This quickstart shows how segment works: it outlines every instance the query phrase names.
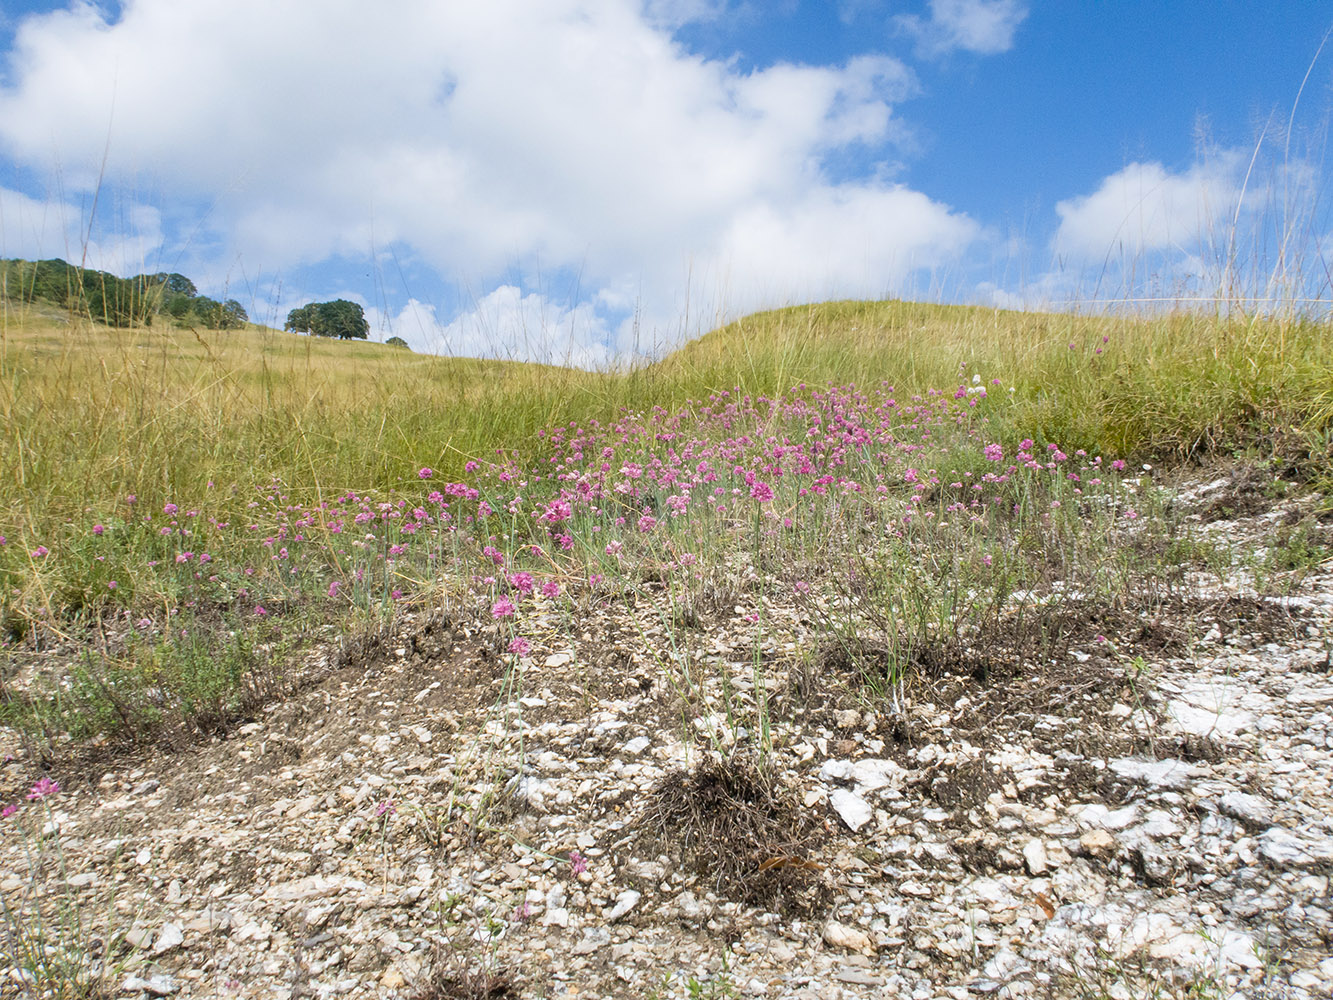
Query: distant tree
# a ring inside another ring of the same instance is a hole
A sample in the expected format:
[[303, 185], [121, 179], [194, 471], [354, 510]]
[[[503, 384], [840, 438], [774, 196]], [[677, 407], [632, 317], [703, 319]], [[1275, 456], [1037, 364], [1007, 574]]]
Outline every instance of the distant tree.
[[346, 300], [339, 299], [317, 305], [316, 310], [319, 328], [315, 331], [319, 336], [334, 337], [341, 339], [368, 339], [369, 325], [359, 304]]
[[27, 294], [35, 298], [42, 298], [62, 306], [75, 308], [83, 301], [83, 279], [78, 268], [73, 267], [60, 258], [34, 262], [27, 271]]
[[210, 329], [236, 329], [242, 327], [249, 320], [246, 312], [238, 301], [230, 299], [222, 303], [205, 296], [198, 296], [189, 300], [192, 312], [200, 324]]
[[402, 338], [398, 336], [389, 337], [385, 342], [386, 345], [398, 347], [410, 350], [408, 343]]
[[205, 326], [211, 326], [212, 322], [220, 316], [221, 303], [207, 296], [197, 296], [188, 301], [190, 305], [189, 314], [193, 321]]
[[184, 295], [188, 297], [195, 297], [198, 293], [197, 288], [190, 279], [177, 273], [165, 274], [164, 287], [171, 293]]
[[82, 305], [91, 319], [112, 326], [125, 327], [140, 324], [151, 324], [153, 309], [153, 297], [146, 286], [142, 276], [130, 279], [123, 279], [101, 271], [81, 270]]
[[184, 321], [192, 312], [194, 298], [183, 294], [169, 293], [165, 297], [161, 306], [161, 311], [169, 316], [178, 323]]
[[178, 273], [161, 272], [143, 277], [145, 284], [152, 286], [159, 286], [167, 293], [189, 297], [195, 297], [198, 293], [195, 284], [187, 277]]
[[243, 328], [248, 321], [248, 313], [236, 299], [228, 299], [223, 303], [222, 312], [225, 323], [225, 328]]
[[36, 262], [31, 265], [30, 293], [33, 297], [42, 298], [60, 305], [75, 308], [83, 301], [83, 278], [78, 268], [73, 267], [60, 258]]
[[5, 296], [30, 301], [40, 299], [112, 326], [126, 326], [149, 323], [158, 307], [160, 288], [155, 276], [140, 275], [127, 279], [105, 272], [73, 266], [60, 259], [29, 261], [16, 259], [0, 262]]
[[312, 305], [306, 305], [290, 310], [284, 326], [284, 330], [299, 333], [312, 333]]
[[311, 303], [290, 311], [283, 329], [291, 331], [312, 333], [317, 336], [344, 339], [368, 339], [369, 326], [361, 306], [347, 300], [339, 299], [328, 302]]

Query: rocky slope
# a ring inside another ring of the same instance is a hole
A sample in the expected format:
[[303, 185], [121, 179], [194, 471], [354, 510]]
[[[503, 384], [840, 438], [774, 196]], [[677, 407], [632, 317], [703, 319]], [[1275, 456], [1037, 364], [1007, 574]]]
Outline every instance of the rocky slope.
[[[1327, 997], [1333, 993], [1333, 565], [1263, 595], [1238, 558], [1228, 574], [1203, 574], [1124, 606], [1069, 604], [1069, 629], [1044, 655], [956, 650], [896, 689], [867, 688], [854, 655], [827, 640], [802, 604], [775, 602], [741, 590], [684, 623], [668, 621], [650, 601], [608, 603], [574, 619], [552, 608], [528, 657], [505, 654], [494, 623], [423, 611], [403, 616], [379, 641], [305, 691], [208, 745], [114, 759], [96, 773], [55, 773], [62, 790], [26, 804], [0, 826], [0, 885], [7, 901], [76, 902], [84, 922], [81, 946], [113, 994], [227, 997], [885, 997]], [[1309, 498], [1254, 505], [1219, 503], [1238, 483], [1223, 476], [1179, 489], [1200, 538], [1225, 538], [1238, 554], [1264, 548], [1283, 524], [1318, 523]], [[4, 788], [23, 790], [40, 775], [14, 734], [5, 734]], [[21, 973], [6, 970], [0, 995], [23, 995]]]

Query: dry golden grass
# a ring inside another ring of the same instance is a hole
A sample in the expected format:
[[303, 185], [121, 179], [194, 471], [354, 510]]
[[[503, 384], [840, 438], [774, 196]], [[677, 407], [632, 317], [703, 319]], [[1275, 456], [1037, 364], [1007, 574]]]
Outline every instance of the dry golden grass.
[[514, 362], [440, 358], [373, 343], [329, 341], [252, 326], [244, 330], [113, 329], [26, 307], [0, 315], [0, 404], [5, 444], [0, 454], [0, 533], [37, 537], [63, 520], [112, 507], [132, 492], [147, 502], [187, 502], [211, 490], [247, 491], [275, 479], [302, 499], [354, 489], [387, 489], [425, 465], [452, 476], [470, 459], [485, 462], [500, 448], [525, 448], [539, 428], [572, 420], [613, 419], [620, 410], [679, 405], [725, 389], [772, 396], [795, 386], [889, 381], [902, 391], [951, 390], [977, 376], [1013, 397], [993, 435], [1038, 436], [1110, 455], [1179, 456], [1252, 446], [1326, 459], [1333, 428], [1333, 338], [1326, 323], [1180, 314], [1143, 318], [1017, 312], [893, 302], [831, 302], [755, 314], [714, 331], [651, 366], [624, 372], [587, 372]]

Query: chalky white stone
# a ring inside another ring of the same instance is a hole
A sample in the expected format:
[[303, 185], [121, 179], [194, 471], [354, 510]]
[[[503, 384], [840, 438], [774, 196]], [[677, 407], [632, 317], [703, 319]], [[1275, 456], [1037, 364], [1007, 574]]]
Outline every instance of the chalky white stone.
[[[569, 620], [526, 608], [533, 636], [565, 646], [547, 670], [547, 648], [528, 661], [522, 695], [494, 677], [453, 668], [494, 622], [455, 620], [460, 632], [436, 657], [420, 648], [421, 619], [409, 608], [373, 672], [346, 671], [273, 707], [258, 721], [159, 768], [108, 774], [97, 787], [61, 793], [58, 814], [69, 885], [103, 941], [105, 899], [151, 899], [150, 912], [125, 937], [158, 963], [114, 980], [130, 996], [213, 993], [230, 977], [256, 996], [285, 995], [297, 967], [310, 993], [323, 997], [401, 990], [423, 973], [443, 905], [461, 930], [489, 926], [474, 942], [508, 969], [536, 970], [574, 995], [650, 995], [666, 971], [718, 970], [722, 935], [737, 933], [727, 959], [738, 992], [796, 1000], [1072, 996], [1057, 985], [1069, 969], [1123, 970], [1144, 979], [1109, 984], [1108, 995], [1139, 996], [1144, 983], [1219, 982], [1238, 995], [1264, 979], [1278, 996], [1333, 997], [1333, 909], [1328, 902], [1333, 833], [1333, 679], [1323, 666], [1333, 623], [1333, 575], [1321, 569], [1265, 608], [1244, 572], [1183, 581], [1182, 601], [1206, 601], [1188, 645], [1173, 656], [1151, 651], [1134, 699], [1121, 692], [1122, 668], [1095, 655], [1074, 668], [1111, 686], [1065, 689], [1058, 672], [1014, 678], [1002, 689], [935, 690], [925, 680], [873, 724], [865, 702], [838, 699], [805, 716], [773, 712], [762, 756], [800, 816], [824, 826], [829, 839], [800, 853], [823, 868], [788, 872], [833, 888], [816, 920], [772, 913], [728, 897], [711, 874], [639, 835], [657, 782], [733, 744], [749, 752], [759, 698], [753, 651], [762, 646], [768, 696], [786, 692], [782, 672], [821, 639], [820, 624], [769, 589], [761, 625], [734, 618], [691, 637], [691, 662], [671, 657], [666, 669], [691, 672], [697, 731], [663, 703], [662, 650], [676, 648], [658, 608], [622, 602], [591, 605]], [[1048, 678], [1058, 688], [1022, 722], [1001, 715], [979, 732], [975, 712], [1016, 684], [1029, 701]], [[975, 761], [997, 776], [985, 797], [962, 808], [935, 795], [958, 767]], [[20, 894], [28, 883], [18, 837], [0, 837], [0, 889]], [[469, 816], [500, 797], [505, 837], [473, 837]], [[1217, 531], [1235, 548], [1242, 532], [1266, 539], [1280, 522], [1241, 518]], [[0, 960], [0, 995], [23, 984]], [[1205, 751], [1196, 760], [1155, 760], [1185, 747]], [[1279, 967], [1264, 966], [1272, 940], [1285, 944]], [[0, 756], [23, 751], [0, 726]], [[584, 875], [571, 872], [570, 850], [589, 857]], [[384, 798], [399, 807], [386, 821], [373, 815]]]
[[846, 789], [835, 789], [829, 796], [830, 803], [841, 819], [853, 833], [857, 831], [873, 818], [873, 811], [869, 804], [859, 795]]
[[1110, 768], [1123, 778], [1136, 781], [1157, 788], [1179, 790], [1187, 788], [1195, 771], [1194, 766], [1186, 762], [1170, 758], [1155, 760], [1140, 758], [1121, 758], [1110, 762]]
[[855, 951], [869, 951], [872, 947], [872, 943], [868, 935], [858, 929], [839, 922], [831, 920], [824, 926], [823, 935], [825, 942], [834, 947]]
[[629, 889], [622, 892], [618, 895], [614, 906], [605, 912], [605, 919], [609, 922], [614, 922], [619, 920], [627, 914], [637, 905], [643, 895], [637, 890]]
[[128, 993], [146, 993], [151, 996], [164, 997], [175, 993], [181, 988], [170, 976], [159, 974], [154, 974], [145, 978], [134, 975], [128, 976], [121, 984], [122, 991]]
[[178, 947], [184, 942], [184, 936], [180, 927], [173, 923], [168, 922], [163, 924], [155, 936], [152, 950], [155, 955], [161, 955]]
[[1043, 842], [1035, 838], [1028, 841], [1022, 851], [1027, 871], [1032, 875], [1043, 875], [1048, 869], [1048, 858], [1046, 848]]
[[1272, 804], [1258, 796], [1236, 791], [1224, 794], [1219, 800], [1219, 807], [1224, 814], [1255, 825], [1266, 825], [1272, 822], [1273, 816]]
[[1269, 863], [1280, 868], [1309, 868], [1333, 862], [1333, 838], [1325, 836], [1297, 835], [1283, 828], [1272, 827], [1259, 837], [1259, 854]]

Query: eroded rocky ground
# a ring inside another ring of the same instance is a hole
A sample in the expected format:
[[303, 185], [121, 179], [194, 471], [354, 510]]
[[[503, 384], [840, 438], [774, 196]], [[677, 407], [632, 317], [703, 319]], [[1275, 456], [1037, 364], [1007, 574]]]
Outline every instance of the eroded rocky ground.
[[[1259, 501], [1232, 476], [1190, 481], [1178, 491], [1197, 538], [1226, 540], [1231, 570], [1201, 569], [1157, 593], [1094, 605], [1068, 601], [1059, 639], [1038, 650], [993, 645], [924, 657], [910, 684], [868, 686], [862, 673], [876, 651], [832, 642], [806, 606], [742, 590], [674, 621], [643, 597], [544, 616], [530, 655], [516, 665], [493, 622], [424, 611], [404, 615], [377, 642], [298, 695], [204, 746], [111, 758], [93, 773], [55, 773], [63, 790], [5, 822], [14, 823], [49, 805], [65, 868], [37, 862], [13, 826], [0, 836], [0, 886], [12, 901], [28, 889], [79, 901], [89, 954], [107, 950], [112, 993], [212, 997], [883, 997], [1327, 997], [1333, 994], [1333, 567], [1326, 559], [1260, 594], [1242, 556], [1275, 544], [1286, 525], [1312, 525], [1302, 545], [1327, 557], [1328, 531], [1311, 497]], [[17, 737], [2, 733], [6, 754], [0, 787], [14, 802], [39, 773]], [[22, 995], [17, 973], [5, 972], [0, 994]]]

